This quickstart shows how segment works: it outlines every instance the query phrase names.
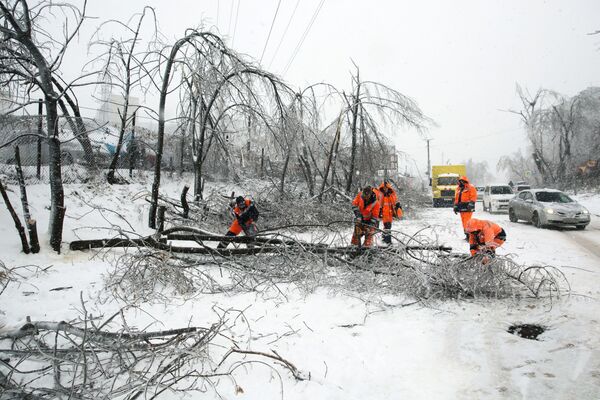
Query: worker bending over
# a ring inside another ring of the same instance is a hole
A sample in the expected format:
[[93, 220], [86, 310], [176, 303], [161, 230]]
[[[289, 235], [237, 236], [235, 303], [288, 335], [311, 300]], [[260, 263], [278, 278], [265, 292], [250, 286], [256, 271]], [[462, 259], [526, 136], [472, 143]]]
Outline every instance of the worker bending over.
[[[258, 231], [257, 227], [255, 223], [259, 216], [258, 210], [253, 202], [249, 198], [245, 198], [239, 195], [231, 205], [234, 219], [225, 236], [236, 236], [243, 231], [246, 236], [251, 237], [255, 237]], [[216, 248], [226, 248], [230, 242], [222, 240]], [[251, 247], [250, 243], [247, 247]]]
[[472, 218], [467, 222], [466, 229], [469, 236], [470, 252], [472, 256], [479, 255], [484, 255], [486, 262], [495, 256], [496, 249], [502, 245], [506, 240], [506, 234], [503, 228], [496, 224], [490, 221]]

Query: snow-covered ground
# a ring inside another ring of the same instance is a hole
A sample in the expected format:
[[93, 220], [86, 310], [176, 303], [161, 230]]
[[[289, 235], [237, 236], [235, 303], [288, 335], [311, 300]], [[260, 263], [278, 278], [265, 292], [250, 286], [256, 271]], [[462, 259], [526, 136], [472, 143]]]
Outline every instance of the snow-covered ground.
[[579, 202], [587, 208], [590, 212], [592, 214], [600, 218], [600, 194], [593, 194], [589, 193], [585, 194], [586, 193], [574, 196], [577, 200]]
[[[219, 394], [225, 398], [254, 399], [280, 398], [299, 399], [600, 399], [600, 253], [600, 218], [595, 218], [586, 231], [541, 230], [525, 223], [509, 223], [507, 215], [493, 215], [477, 210], [476, 217], [495, 221], [505, 228], [509, 238], [498, 253], [509, 254], [520, 262], [531, 264], [544, 263], [560, 267], [571, 283], [572, 295], [553, 302], [536, 300], [501, 300], [453, 301], [403, 307], [404, 298], [386, 299], [388, 303], [398, 305], [384, 308], [365, 303], [351, 294], [333, 294], [320, 289], [308, 296], [288, 287], [287, 298], [266, 298], [250, 293], [239, 295], [205, 295], [186, 301], [175, 299], [165, 304], [142, 304], [128, 312], [129, 323], [142, 327], [150, 325], [157, 329], [194, 325], [207, 326], [215, 321], [215, 308], [243, 310], [250, 329], [239, 334], [247, 338], [253, 350], [264, 351], [274, 350], [312, 378], [306, 381], [295, 381], [286, 370], [280, 368], [281, 382], [272, 370], [260, 364], [250, 364], [234, 373], [243, 394], [227, 381], [220, 381]], [[110, 298], [104, 287], [103, 276], [111, 269], [107, 262], [87, 252], [69, 251], [65, 242], [62, 255], [54, 254], [46, 245], [38, 255], [23, 255], [10, 217], [4, 208], [0, 213], [0, 260], [8, 267], [31, 264], [49, 268], [46, 272], [31, 276], [20, 284], [10, 285], [0, 298], [1, 317], [7, 327], [22, 325], [28, 315], [34, 320], [72, 320], [80, 316], [82, 297], [90, 314], [108, 316], [124, 305]], [[64, 240], [68, 242], [77, 238], [106, 237], [109, 232], [88, 227], [109, 227], [113, 224], [146, 235], [147, 204], [139, 193], [149, 189], [149, 184], [117, 186], [66, 185], [67, 212]], [[467, 253], [468, 247], [461, 234], [460, 219], [449, 209], [427, 209], [419, 213], [420, 218], [397, 223], [396, 227], [410, 233], [434, 224], [441, 241]], [[48, 189], [44, 184], [28, 187], [33, 216], [37, 219], [41, 240], [46, 242]], [[548, 328], [537, 341], [523, 339], [506, 332], [513, 323], [537, 323]], [[176, 198], [184, 182], [166, 182], [163, 191]], [[600, 204], [600, 197], [579, 198], [594, 213], [593, 204]], [[11, 185], [10, 197], [19, 214], [18, 189]], [[92, 211], [85, 203], [101, 206], [102, 210]], [[68, 290], [54, 291], [49, 289], [70, 286]], [[205, 397], [218, 397], [210, 391]], [[213, 229], [223, 232], [226, 226]]]

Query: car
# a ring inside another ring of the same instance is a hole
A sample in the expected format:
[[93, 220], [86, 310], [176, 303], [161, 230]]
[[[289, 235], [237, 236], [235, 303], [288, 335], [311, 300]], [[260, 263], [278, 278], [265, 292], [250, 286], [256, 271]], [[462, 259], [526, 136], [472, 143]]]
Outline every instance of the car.
[[585, 229], [590, 222], [590, 214], [588, 210], [564, 193], [558, 190], [550, 189], [531, 189], [522, 191], [515, 196], [509, 203], [509, 221], [514, 222], [521, 220], [530, 222], [538, 228], [542, 228], [548, 226], [574, 226], [580, 230]]
[[485, 188], [484, 186], [476, 186], [477, 192], [477, 200], [478, 202], [483, 201], [483, 196]]
[[515, 193], [518, 193], [524, 190], [528, 190], [532, 188], [531, 187], [529, 184], [523, 183], [517, 183], [514, 190], [515, 190]]
[[509, 207], [509, 203], [510, 199], [514, 197], [513, 189], [508, 185], [498, 184], [486, 186], [483, 197], [483, 210], [491, 213], [498, 212], [507, 212]]

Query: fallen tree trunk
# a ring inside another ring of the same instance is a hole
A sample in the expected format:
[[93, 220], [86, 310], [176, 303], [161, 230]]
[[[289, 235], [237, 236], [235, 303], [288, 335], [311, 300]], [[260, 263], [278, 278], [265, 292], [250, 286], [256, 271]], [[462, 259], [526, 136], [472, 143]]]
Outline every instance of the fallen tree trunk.
[[[387, 247], [359, 248], [353, 246], [331, 247], [321, 244], [315, 244], [264, 238], [238, 237], [203, 235], [177, 235], [173, 234], [159, 240], [152, 237], [137, 239], [118, 238], [74, 241], [70, 244], [70, 250], [86, 250], [94, 248], [139, 247], [147, 247], [176, 253], [195, 254], [206, 254], [222, 256], [266, 254], [280, 252], [289, 247], [301, 247], [306, 251], [316, 254], [333, 253], [359, 255], [366, 251], [382, 251], [399, 252], [410, 250], [451, 251], [453, 248], [442, 246], [413, 246]], [[218, 249], [212, 248], [202, 245], [202, 241], [214, 242], [259, 243], [263, 245], [250, 248]], [[166, 240], [176, 240], [195, 241], [203, 247], [174, 246], [166, 243]]]

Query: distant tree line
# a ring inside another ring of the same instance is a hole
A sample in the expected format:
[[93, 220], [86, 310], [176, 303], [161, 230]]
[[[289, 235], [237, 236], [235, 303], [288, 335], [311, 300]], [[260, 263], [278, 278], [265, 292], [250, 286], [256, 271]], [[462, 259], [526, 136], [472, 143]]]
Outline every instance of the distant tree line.
[[529, 145], [526, 155], [519, 152], [504, 157], [499, 161], [498, 168], [506, 171], [512, 179], [525, 180], [538, 185], [553, 186], [565, 189], [583, 186], [598, 186], [600, 182], [600, 87], [589, 87], [571, 98], [549, 90], [541, 89], [532, 95], [518, 86], [517, 93], [522, 103], [522, 110], [512, 111], [519, 116], [525, 128]]

